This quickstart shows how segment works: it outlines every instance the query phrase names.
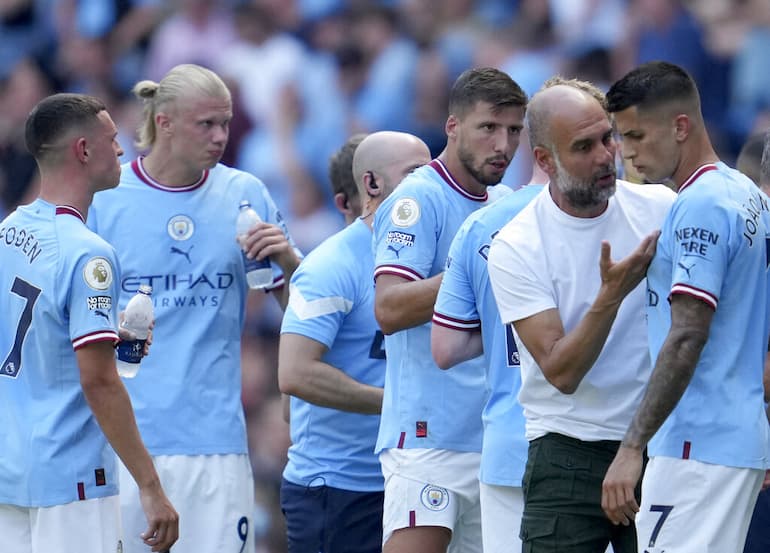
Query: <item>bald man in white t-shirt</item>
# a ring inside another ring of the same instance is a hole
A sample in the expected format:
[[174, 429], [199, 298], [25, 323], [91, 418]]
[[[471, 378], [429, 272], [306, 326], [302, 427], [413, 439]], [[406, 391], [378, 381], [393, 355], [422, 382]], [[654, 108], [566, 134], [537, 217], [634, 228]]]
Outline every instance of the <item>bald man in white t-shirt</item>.
[[615, 553], [637, 553], [635, 526], [614, 526], [601, 509], [602, 481], [645, 386], [650, 370], [644, 313], [645, 295], [642, 279], [654, 252], [658, 229], [675, 197], [672, 191], [660, 185], [635, 185], [616, 179], [613, 129], [602, 93], [589, 83], [556, 77], [548, 81], [529, 103], [526, 122], [535, 161], [550, 177], [549, 185], [500, 231], [490, 247], [488, 269], [503, 324], [513, 323], [522, 369], [522, 383], [519, 399], [524, 410], [529, 451], [523, 482], [525, 501], [520, 533], [525, 553], [597, 553], [612, 543]]

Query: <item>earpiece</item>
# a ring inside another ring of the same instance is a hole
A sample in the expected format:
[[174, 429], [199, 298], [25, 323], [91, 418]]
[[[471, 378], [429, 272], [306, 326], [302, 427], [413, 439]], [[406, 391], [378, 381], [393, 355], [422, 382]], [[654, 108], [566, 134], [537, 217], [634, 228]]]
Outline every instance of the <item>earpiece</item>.
[[369, 187], [374, 190], [378, 190], [379, 188], [373, 173], [372, 171], [368, 171], [368, 176], [369, 174], [370, 180]]

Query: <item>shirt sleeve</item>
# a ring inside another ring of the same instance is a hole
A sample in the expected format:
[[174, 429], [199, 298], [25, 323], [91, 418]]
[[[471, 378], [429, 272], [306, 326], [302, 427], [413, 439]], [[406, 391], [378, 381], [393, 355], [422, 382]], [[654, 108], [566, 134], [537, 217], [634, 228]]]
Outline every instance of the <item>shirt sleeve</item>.
[[69, 333], [75, 350], [92, 343], [104, 341], [118, 342], [117, 325], [117, 318], [119, 290], [119, 266], [113, 251], [106, 247], [99, 249], [92, 249], [80, 256], [74, 265], [72, 272], [64, 282], [68, 282], [67, 307], [69, 315]]
[[670, 294], [685, 294], [699, 299], [716, 309], [731, 253], [730, 219], [728, 214], [722, 206], [715, 205], [707, 198], [692, 194], [678, 202], [674, 206], [665, 236], [671, 253], [672, 275]]
[[433, 323], [456, 330], [473, 331], [480, 328], [480, 317], [477, 309], [470, 271], [471, 256], [475, 254], [473, 236], [469, 231], [471, 226], [466, 222], [459, 230], [452, 242], [434, 309]]
[[382, 274], [393, 274], [409, 280], [421, 280], [429, 276], [436, 253], [439, 222], [435, 207], [426, 194], [416, 194], [414, 186], [409, 193], [396, 196], [398, 191], [393, 193], [378, 209], [375, 216], [374, 229], [375, 279]]
[[348, 272], [336, 270], [327, 263], [315, 263], [319, 260], [317, 256], [311, 256], [304, 261], [292, 276], [290, 284], [289, 302], [282, 321], [281, 333], [294, 333], [313, 339], [330, 348], [334, 342], [341, 326], [354, 304], [354, 290], [345, 282], [350, 280], [341, 277]]
[[[278, 226], [282, 231], [286, 237], [289, 243], [294, 250], [299, 259], [303, 259], [303, 254], [297, 246], [288, 230], [285, 220], [275, 204], [266, 187], [260, 180], [259, 183], [261, 187], [263, 211], [259, 216], [266, 222]], [[273, 274], [273, 283], [265, 289], [268, 291], [281, 287], [285, 284], [285, 280], [283, 272], [280, 266], [276, 263], [271, 263]]]

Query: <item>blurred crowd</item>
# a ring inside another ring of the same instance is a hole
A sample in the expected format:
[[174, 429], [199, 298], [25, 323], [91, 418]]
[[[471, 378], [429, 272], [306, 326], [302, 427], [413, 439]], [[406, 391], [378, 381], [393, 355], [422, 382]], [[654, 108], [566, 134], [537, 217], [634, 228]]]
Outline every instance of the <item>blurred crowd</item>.
[[[589, 80], [603, 88], [637, 64], [660, 58], [685, 67], [698, 82], [711, 138], [725, 161], [734, 160], [747, 138], [770, 127], [770, 11], [770, 0], [93, 0], [0, 0], [0, 216], [35, 196], [35, 164], [23, 145], [23, 123], [29, 111], [43, 96], [60, 91], [86, 92], [103, 98], [118, 125], [126, 162], [139, 154], [133, 145], [141, 107], [129, 91], [139, 79], [157, 80], [178, 63], [195, 62], [219, 73], [233, 90], [234, 110], [230, 140], [223, 162], [255, 174], [266, 183], [300, 248], [306, 252], [343, 226], [343, 219], [333, 208], [328, 180], [328, 159], [351, 134], [386, 129], [407, 131], [423, 138], [435, 156], [445, 145], [446, 93], [457, 76], [470, 66], [493, 66], [507, 71], [531, 96], [549, 76], [557, 74]], [[283, 551], [286, 544], [276, 497], [289, 441], [276, 382], [277, 335], [281, 311], [255, 293], [251, 295], [243, 351], [243, 401], [249, 426], [251, 453], [261, 511], [262, 550]], [[530, 180], [531, 164], [526, 147], [522, 147], [503, 181], [514, 189]]]

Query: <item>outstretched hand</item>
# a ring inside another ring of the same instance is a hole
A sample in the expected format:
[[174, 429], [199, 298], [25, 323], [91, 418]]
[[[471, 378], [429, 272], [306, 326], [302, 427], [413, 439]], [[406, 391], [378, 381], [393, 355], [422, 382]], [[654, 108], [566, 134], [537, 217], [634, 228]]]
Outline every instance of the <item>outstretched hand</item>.
[[655, 231], [643, 239], [634, 251], [618, 262], [611, 261], [611, 248], [609, 242], [603, 240], [601, 245], [600, 272], [602, 284], [619, 302], [638, 285], [645, 276], [649, 265], [654, 256], [660, 231]]

